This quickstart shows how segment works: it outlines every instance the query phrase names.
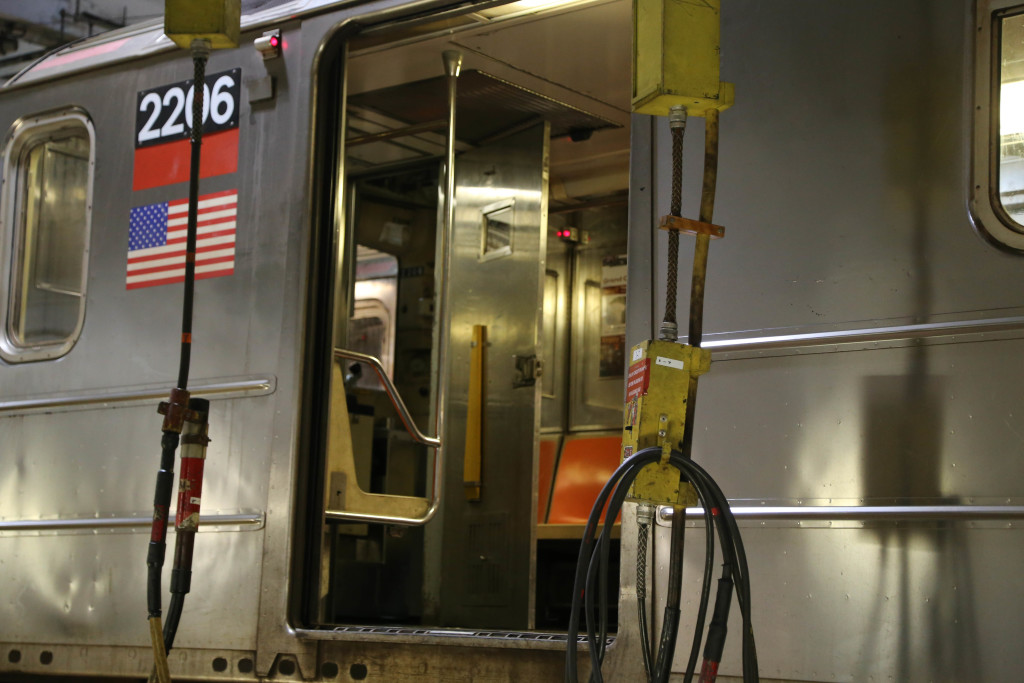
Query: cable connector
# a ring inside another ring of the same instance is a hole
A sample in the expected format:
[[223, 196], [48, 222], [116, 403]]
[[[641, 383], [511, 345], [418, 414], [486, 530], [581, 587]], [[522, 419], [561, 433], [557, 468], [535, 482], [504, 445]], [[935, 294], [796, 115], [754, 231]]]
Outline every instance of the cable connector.
[[210, 40], [205, 38], [196, 38], [191, 41], [190, 48], [193, 59], [201, 59], [204, 61], [208, 60], [210, 54], [212, 49], [212, 44]]
[[673, 105], [669, 111], [669, 122], [670, 128], [680, 128], [685, 129], [688, 116], [686, 105]]

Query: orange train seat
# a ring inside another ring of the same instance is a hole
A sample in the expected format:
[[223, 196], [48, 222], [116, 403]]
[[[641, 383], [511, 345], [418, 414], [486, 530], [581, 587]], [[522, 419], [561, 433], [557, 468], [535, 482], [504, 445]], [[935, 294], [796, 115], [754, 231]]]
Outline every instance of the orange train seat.
[[550, 500], [557, 459], [558, 450], [561, 440], [561, 435], [553, 437], [542, 437], [540, 441], [538, 476], [538, 500], [537, 521], [540, 525], [546, 522], [548, 506]]
[[616, 435], [575, 438], [566, 439], [555, 475], [547, 522], [551, 524], [585, 524], [589, 516], [594, 503], [600, 492], [620, 463], [621, 436]]

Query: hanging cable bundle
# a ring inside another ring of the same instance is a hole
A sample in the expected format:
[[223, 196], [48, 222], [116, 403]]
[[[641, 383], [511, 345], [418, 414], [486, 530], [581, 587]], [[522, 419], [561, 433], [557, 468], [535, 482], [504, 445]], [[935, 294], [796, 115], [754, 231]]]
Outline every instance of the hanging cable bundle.
[[[751, 601], [747, 562], [738, 528], [726, 498], [713, 478], [701, 467], [677, 451], [671, 451], [670, 461], [696, 489], [704, 511], [707, 537], [704, 580], [694, 637], [685, 680], [692, 681], [700, 647], [709, 599], [714, 556], [714, 535], [716, 531], [721, 544], [724, 563], [702, 668], [710, 673], [710, 678], [701, 677], [702, 681], [713, 681], [725, 642], [725, 625], [734, 585], [742, 620], [743, 680], [747, 683], [759, 681], [756, 650], [750, 612]], [[581, 600], [584, 611], [591, 665], [591, 681], [602, 682], [601, 666], [605, 652], [607, 613], [606, 593], [600, 589], [599, 578], [606, 570], [612, 528], [632, 483], [641, 469], [662, 459], [661, 447], [651, 447], [635, 453], [621, 464], [599, 494], [585, 527], [576, 572], [567, 641], [565, 680], [569, 683], [577, 682], [577, 639], [579, 634]], [[670, 576], [670, 594], [666, 602], [664, 623], [656, 658], [649, 652], [645, 653], [645, 660], [654, 662], [648, 680], [658, 683], [668, 682], [678, 623], [680, 592], [672, 589]], [[606, 503], [605, 519], [599, 535], [595, 538]], [[645, 644], [649, 641], [645, 633], [641, 639]]]
[[[181, 341], [177, 385], [171, 390], [169, 400], [160, 404], [159, 412], [164, 415], [161, 459], [156, 484], [152, 530], [147, 559], [147, 603], [154, 656], [154, 670], [149, 680], [169, 683], [170, 678], [166, 656], [173, 646], [185, 595], [189, 593], [194, 535], [198, 529], [200, 494], [207, 436], [208, 400], [191, 398], [187, 389], [191, 356], [197, 233], [198, 190], [204, 103], [205, 66], [210, 52], [210, 41], [203, 39], [192, 40], [194, 77], [189, 194]], [[183, 461], [176, 520], [177, 536], [171, 589], [172, 597], [166, 624], [161, 629], [161, 578], [166, 552], [166, 531], [174, 474], [174, 456], [180, 441], [184, 443], [182, 454]]]

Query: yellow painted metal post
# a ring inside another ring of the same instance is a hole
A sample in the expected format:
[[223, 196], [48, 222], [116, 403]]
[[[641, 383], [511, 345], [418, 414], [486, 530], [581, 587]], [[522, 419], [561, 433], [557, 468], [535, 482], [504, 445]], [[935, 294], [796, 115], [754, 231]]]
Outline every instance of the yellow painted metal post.
[[482, 449], [483, 381], [486, 340], [486, 326], [474, 325], [472, 334], [465, 445], [464, 454], [464, 488], [467, 501], [480, 501], [482, 493]]

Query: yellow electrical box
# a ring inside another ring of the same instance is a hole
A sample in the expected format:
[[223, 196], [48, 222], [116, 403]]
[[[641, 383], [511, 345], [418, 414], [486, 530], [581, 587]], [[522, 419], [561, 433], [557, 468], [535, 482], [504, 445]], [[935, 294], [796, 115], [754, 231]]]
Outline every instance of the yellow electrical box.
[[164, 33], [179, 46], [189, 48], [194, 39], [208, 39], [213, 49], [238, 47], [240, 35], [240, 0], [165, 0]]
[[635, 479], [628, 499], [656, 504], [692, 506], [698, 502], [695, 492], [689, 484], [681, 486], [679, 470], [667, 463], [670, 450], [678, 449], [685, 430], [686, 408], [690, 377], [706, 373], [710, 366], [710, 351], [670, 341], [648, 340], [632, 347], [627, 382], [623, 432], [623, 461], [639, 450], [656, 446], [665, 452], [661, 462], [646, 466]]
[[632, 109], [637, 113], [667, 116], [671, 106], [685, 105], [689, 115], [703, 116], [708, 109], [724, 110], [734, 103], [734, 84], [719, 82], [720, 0], [634, 0], [633, 9], [634, 39]]

